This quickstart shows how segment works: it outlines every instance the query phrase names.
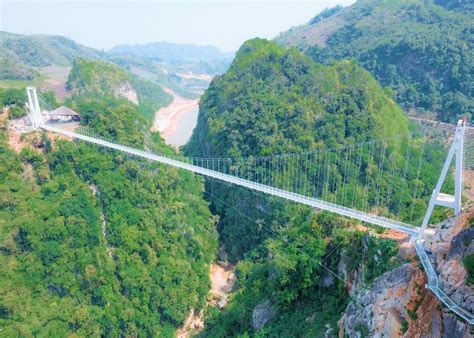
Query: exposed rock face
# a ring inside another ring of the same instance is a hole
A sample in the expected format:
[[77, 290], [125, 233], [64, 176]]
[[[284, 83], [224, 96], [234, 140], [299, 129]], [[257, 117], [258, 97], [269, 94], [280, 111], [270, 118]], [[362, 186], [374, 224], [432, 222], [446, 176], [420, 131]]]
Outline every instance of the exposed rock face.
[[[474, 313], [474, 287], [465, 284], [467, 273], [462, 263], [462, 259], [467, 255], [474, 252], [474, 229], [470, 228], [455, 232], [458, 234], [451, 236], [445, 233], [451, 230], [456, 230], [456, 223], [459, 223], [459, 219], [452, 223], [452, 228], [440, 229], [441, 236], [451, 240], [447, 243], [440, 242], [439, 238], [433, 238], [430, 246], [433, 251], [434, 261], [437, 271], [439, 271], [440, 279], [442, 283], [444, 291], [459, 305], [468, 310]], [[467, 221], [462, 214], [459, 218], [463, 221]]]
[[138, 105], [139, 101], [138, 102], [138, 97], [137, 93], [131, 85], [131, 84], [127, 82], [120, 87], [117, 92], [118, 95], [123, 97], [127, 99], [131, 102], [137, 105]]
[[412, 295], [416, 293], [416, 285], [415, 281], [423, 278], [417, 268], [408, 263], [384, 274], [376, 280], [370, 288], [361, 290], [355, 296], [354, 301], [349, 304], [341, 320], [341, 324], [346, 335], [350, 337], [360, 337], [366, 334], [370, 334], [370, 336], [379, 337], [385, 336], [394, 337], [400, 336], [403, 324], [408, 321], [406, 309], [409, 305], [412, 299]]
[[455, 236], [451, 242], [450, 250], [448, 254], [447, 259], [463, 257], [474, 252], [474, 228], [468, 228], [470, 229], [465, 229]]
[[231, 292], [236, 279], [234, 272], [235, 271], [235, 267], [229, 264], [225, 263], [220, 264], [214, 263], [211, 266], [210, 276], [211, 280], [211, 289], [209, 293], [208, 298], [210, 298], [209, 303], [213, 306], [223, 309], [227, 305], [229, 293]]
[[252, 325], [254, 330], [257, 331], [270, 320], [276, 315], [276, 311], [272, 304], [268, 301], [265, 302], [256, 306], [252, 312]]
[[455, 316], [450, 314], [446, 314], [443, 319], [444, 331], [443, 338], [449, 338], [456, 337], [465, 338], [472, 337], [472, 335], [470, 334], [468, 325], [466, 325], [460, 322]]
[[[374, 337], [459, 337], [466, 338], [472, 336], [469, 325], [442, 307], [438, 299], [428, 290], [424, 286], [426, 282], [426, 274], [414, 264], [406, 264], [384, 274], [374, 281], [373, 285], [367, 289], [361, 289], [353, 286], [360, 285], [360, 280], [349, 287], [355, 300], [348, 305], [344, 314], [339, 323], [339, 336], [360, 337], [367, 335]], [[437, 230], [427, 235], [426, 248], [432, 251], [431, 258], [436, 270], [440, 272], [440, 278], [444, 290], [456, 303], [469, 310], [474, 312], [474, 287], [466, 285], [466, 272], [462, 263], [462, 258], [474, 251], [474, 229], [464, 229], [472, 216], [472, 210], [437, 225]], [[410, 258], [412, 250], [412, 243], [403, 243], [399, 253], [402, 257]], [[344, 271], [345, 263], [340, 261], [340, 273]], [[348, 277], [358, 279], [357, 274]]]

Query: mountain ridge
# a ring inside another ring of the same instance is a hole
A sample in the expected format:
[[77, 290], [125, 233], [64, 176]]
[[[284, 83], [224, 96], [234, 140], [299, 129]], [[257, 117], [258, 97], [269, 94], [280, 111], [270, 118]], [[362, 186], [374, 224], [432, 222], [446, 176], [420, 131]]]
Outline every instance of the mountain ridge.
[[472, 7], [468, 3], [453, 1], [422, 2], [411, 0], [398, 1], [360, 0], [353, 5], [320, 13], [307, 24], [293, 28], [280, 34], [274, 41], [286, 46], [295, 46], [319, 62], [329, 64], [332, 60], [353, 59], [373, 74], [380, 83], [393, 89], [398, 103], [407, 111], [436, 114], [437, 118], [446, 122], [455, 122], [462, 116], [474, 116], [474, 94], [471, 84], [474, 71], [474, 56], [472, 46], [473, 31], [469, 24], [472, 20]]
[[234, 53], [232, 52], [224, 52], [214, 46], [208, 45], [181, 44], [164, 41], [156, 42], [142, 44], [133, 44], [135, 45], [124, 44], [115, 46], [109, 51], [111, 54], [128, 55], [134, 55], [149, 58], [155, 58], [170, 61], [213, 61], [217, 60], [228, 59], [232, 57]]

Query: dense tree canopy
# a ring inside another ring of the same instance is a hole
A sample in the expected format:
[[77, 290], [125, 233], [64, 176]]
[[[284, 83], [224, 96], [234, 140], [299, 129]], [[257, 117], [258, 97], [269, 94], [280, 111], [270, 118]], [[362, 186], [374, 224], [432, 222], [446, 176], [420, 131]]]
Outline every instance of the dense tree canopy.
[[[353, 223], [325, 213], [315, 213], [307, 207], [209, 179], [206, 183], [206, 189], [213, 211], [220, 216], [219, 228], [220, 238], [231, 260], [237, 261], [237, 285], [227, 308], [222, 311], [210, 307], [207, 312], [207, 329], [202, 336], [220, 337], [225, 336], [322, 336], [328, 326], [335, 329], [341, 313], [348, 302], [347, 285], [320, 265], [321, 260], [329, 269], [349, 276], [357, 269], [366, 284], [398, 264], [396, 243], [392, 240], [370, 237], [354, 230]], [[409, 126], [403, 112], [390, 97], [390, 90], [383, 89], [369, 73], [352, 61], [335, 62], [329, 65], [318, 64], [296, 49], [286, 49], [266, 40], [256, 39], [246, 42], [239, 50], [227, 73], [214, 79], [201, 101], [198, 123], [190, 142], [185, 148], [186, 153], [193, 156], [252, 159], [253, 157], [297, 153], [326, 149], [409, 133]], [[400, 197], [405, 211], [400, 214], [403, 219], [411, 211], [421, 215], [425, 207], [424, 200], [409, 193], [416, 184], [422, 194], [429, 194], [437, 177], [437, 169], [442, 160], [440, 153], [433, 144], [427, 143], [423, 146], [429, 160], [424, 168], [426, 175], [421, 179], [416, 176], [417, 166], [410, 164], [407, 177], [398, 177], [393, 194]], [[254, 325], [255, 310], [260, 307], [275, 315], [265, 326], [256, 332]], [[382, 178], [389, 174], [375, 159], [373, 154], [362, 152], [362, 162], [379, 170]], [[346, 183], [346, 190], [354, 192], [365, 182], [356, 182], [352, 184]], [[412, 152], [420, 153], [419, 139], [414, 135]], [[403, 167], [403, 161], [395, 158], [396, 166]], [[405, 151], [406, 144], [402, 142], [395, 145]], [[368, 200], [375, 196], [376, 190], [368, 192]], [[333, 190], [334, 197], [339, 196], [339, 191]], [[383, 260], [375, 257], [382, 254]], [[334, 167], [336, 176], [339, 169]]]
[[420, 111], [434, 112], [440, 120], [454, 122], [463, 115], [474, 116], [474, 109], [472, 81], [474, 62], [472, 43], [472, 17], [474, 8], [470, 2], [460, 1], [396, 1], [360, 0], [355, 4], [343, 9], [339, 8], [321, 13], [306, 25], [291, 30], [282, 34], [277, 40], [283, 44], [297, 45], [318, 62], [328, 63], [332, 60], [352, 58], [373, 74], [382, 85], [391, 87], [394, 91], [398, 103], [408, 110], [415, 108]]
[[136, 94], [136, 99], [137, 111], [144, 117], [151, 122], [153, 119], [155, 111], [171, 102], [172, 97], [168, 94], [159, 86], [153, 82], [141, 78], [131, 74], [121, 67], [112, 63], [104, 61], [77, 58], [74, 62], [67, 81], [67, 87], [71, 92], [73, 98], [76, 99], [95, 96], [100, 98], [121, 97], [133, 100]]
[[[191, 310], [203, 307], [209, 287], [209, 264], [213, 260], [217, 247], [215, 220], [202, 196], [203, 181], [191, 174], [160, 165], [132, 159], [123, 154], [101, 149], [94, 145], [56, 140], [53, 145], [44, 134], [41, 138], [44, 148], [26, 147], [19, 155], [8, 148], [6, 132], [0, 134], [0, 267], [2, 278], [0, 282], [0, 325], [3, 335], [42, 336], [54, 335], [65, 336], [75, 333], [80, 336], [174, 336], [176, 328], [182, 324]], [[146, 147], [162, 153], [174, 153], [157, 134], [148, 132], [149, 122], [141, 116], [136, 106], [124, 99], [94, 95], [89, 96], [75, 95], [71, 105], [83, 118], [81, 122], [96, 133], [141, 148]]]
[[[408, 133], [408, 123], [402, 111], [369, 73], [353, 62], [345, 61], [326, 66], [316, 63], [295, 49], [288, 50], [268, 41], [256, 39], [247, 42], [242, 46], [227, 73], [215, 79], [202, 99], [198, 123], [190, 142], [186, 147], [187, 153], [194, 156], [242, 158], [323, 150]], [[258, 198], [245, 190], [230, 188], [221, 184], [215, 184], [210, 188], [220, 199], [230, 203], [234, 202], [251, 217], [270, 227], [286, 227], [293, 223], [295, 213], [302, 213], [305, 208], [272, 198]], [[265, 237], [261, 228], [256, 226], [220, 201], [216, 200], [212, 205], [221, 216], [221, 237], [231, 256], [236, 259]], [[401, 217], [406, 218], [412, 214], [413, 196], [407, 193], [414, 184], [419, 184], [422, 194], [415, 196], [417, 218], [419, 217], [426, 202], [419, 197], [430, 193], [437, 174], [435, 170], [440, 161], [440, 156], [428, 145], [424, 150], [433, 160], [426, 163], [426, 176], [422, 182], [417, 177], [417, 163], [410, 163], [408, 178], [397, 173], [397, 184], [393, 194], [403, 201], [400, 206], [392, 205], [391, 209], [402, 208]], [[378, 164], [369, 152], [364, 152], [362, 160], [366, 165], [374, 166]], [[345, 189], [352, 195], [365, 184], [364, 180]], [[380, 175], [388, 175], [385, 167], [379, 166]], [[403, 158], [397, 158], [398, 167], [403, 168]], [[354, 155], [351, 170], [356, 171], [356, 159]], [[423, 151], [421, 145], [412, 151], [419, 153]], [[340, 197], [341, 193], [334, 189], [333, 194]], [[369, 194], [368, 200], [374, 199], [372, 190]], [[259, 210], [273, 210], [268, 215]], [[382, 186], [378, 189], [388, 190], [388, 186]]]

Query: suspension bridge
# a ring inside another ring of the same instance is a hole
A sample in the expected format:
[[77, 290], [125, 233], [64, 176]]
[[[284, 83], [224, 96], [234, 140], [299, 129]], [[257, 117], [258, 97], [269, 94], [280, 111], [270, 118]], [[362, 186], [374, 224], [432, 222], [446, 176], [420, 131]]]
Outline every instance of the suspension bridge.
[[[426, 140], [408, 135], [399, 135], [390, 139], [370, 140], [358, 144], [329, 149], [324, 149], [298, 154], [284, 154], [260, 157], [252, 156], [244, 158], [223, 158], [183, 157], [159, 154], [118, 143], [83, 127], [68, 130], [57, 124], [45, 123], [34, 87], [28, 87], [27, 91], [30, 111], [29, 118], [33, 127], [129, 154], [135, 156], [164, 164], [249, 189], [378, 226], [402, 232], [410, 236], [414, 242], [415, 248], [428, 277], [427, 287], [451, 310], [470, 323], [474, 324], [474, 315], [454, 302], [442, 289], [442, 283], [425, 249], [423, 236], [436, 205], [452, 209], [455, 215], [461, 213], [461, 201], [464, 147], [464, 142], [467, 125], [466, 120], [460, 120], [455, 128], [455, 132], [445, 161], [441, 164], [440, 175], [433, 190], [429, 196], [419, 187], [420, 175], [423, 171], [426, 160], [423, 156], [430, 151]], [[451, 194], [441, 193], [453, 163], [454, 170], [454, 182]], [[427, 209], [424, 215], [418, 215], [414, 207], [414, 202], [427, 196]], [[406, 190], [412, 190], [413, 195], [406, 197]]]

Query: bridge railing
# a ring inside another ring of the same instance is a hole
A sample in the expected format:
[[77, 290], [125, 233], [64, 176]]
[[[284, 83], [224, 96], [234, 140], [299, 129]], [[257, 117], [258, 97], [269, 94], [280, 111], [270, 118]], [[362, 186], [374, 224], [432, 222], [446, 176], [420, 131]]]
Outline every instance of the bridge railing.
[[48, 130], [75, 138], [80, 139], [106, 147], [122, 151], [133, 155], [167, 164], [177, 168], [188, 170], [202, 175], [222, 180], [234, 184], [259, 191], [316, 208], [336, 213], [340, 215], [360, 220], [372, 224], [400, 231], [408, 234], [414, 236], [418, 234], [418, 228], [402, 222], [396, 221], [380, 216], [353, 209], [330, 202], [288, 191], [272, 186], [252, 181], [246, 179], [199, 166], [190, 163], [186, 160], [176, 159], [174, 156], [170, 157], [154, 154], [150, 152], [129, 147], [114, 143], [103, 138], [97, 138], [77, 133], [48, 125], [43, 125], [42, 128]]
[[[47, 125], [42, 125], [41, 128], [54, 132], [89, 142], [144, 158], [159, 162], [207, 176], [252, 189], [324, 210], [380, 226], [398, 230], [413, 236], [418, 234], [419, 228], [401, 222], [390, 220], [390, 219], [341, 206], [334, 203], [324, 201], [260, 183], [255, 182], [195, 165], [186, 161], [181, 161], [174, 158], [163, 155], [157, 155], [146, 151], [140, 150], [117, 144], [103, 138], [97, 138], [90, 136], [84, 135]], [[451, 310], [470, 323], [474, 323], [473, 315], [458, 305], [441, 289], [439, 279], [433, 266], [424, 248], [421, 240], [415, 241], [415, 249], [428, 276], [428, 283], [426, 286]]]

